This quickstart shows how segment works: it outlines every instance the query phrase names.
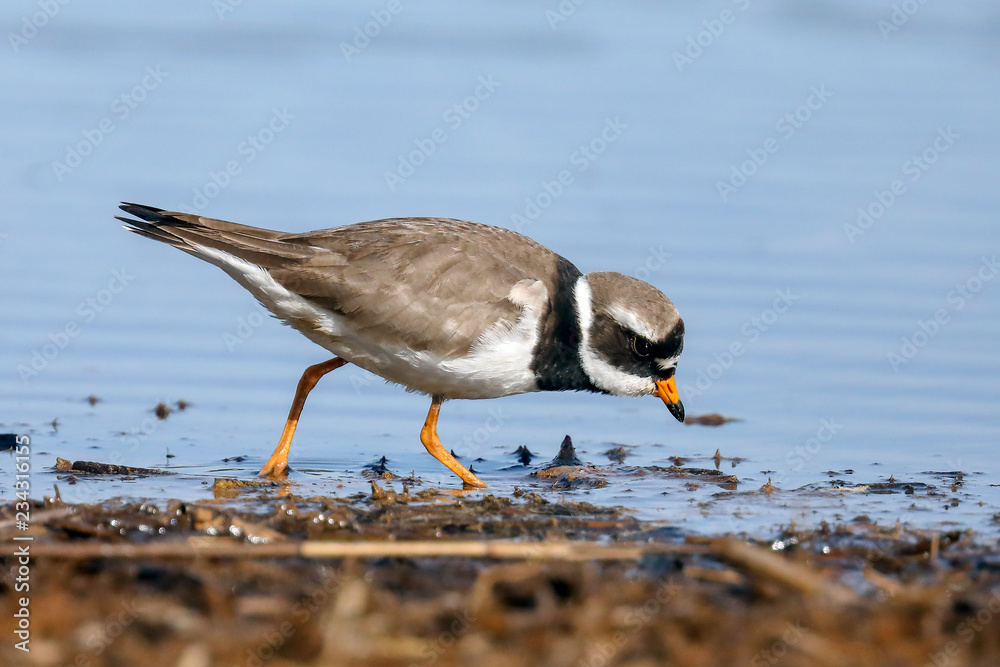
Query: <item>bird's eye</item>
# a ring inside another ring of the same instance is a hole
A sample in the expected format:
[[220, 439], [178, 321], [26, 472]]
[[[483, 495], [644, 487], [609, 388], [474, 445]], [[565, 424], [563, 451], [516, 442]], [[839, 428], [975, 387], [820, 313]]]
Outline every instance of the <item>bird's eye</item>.
[[645, 339], [638, 337], [633, 337], [631, 340], [632, 351], [640, 358], [645, 358], [649, 356], [651, 351], [650, 343]]

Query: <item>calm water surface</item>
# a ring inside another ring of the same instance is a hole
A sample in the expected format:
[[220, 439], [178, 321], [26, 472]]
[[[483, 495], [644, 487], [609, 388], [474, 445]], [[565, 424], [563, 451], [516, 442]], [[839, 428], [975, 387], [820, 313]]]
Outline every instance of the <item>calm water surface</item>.
[[[691, 532], [757, 531], [857, 517], [929, 528], [968, 526], [989, 536], [997, 534], [1000, 287], [996, 281], [1000, 198], [1000, 14], [992, 2], [928, 3], [903, 21], [889, 2], [586, 3], [564, 17], [554, 3], [402, 3], [396, 15], [383, 3], [287, 7], [239, 4], [220, 17], [211, 2], [67, 4], [43, 22], [36, 2], [7, 2], [3, 7], [0, 248], [0, 430], [33, 436], [36, 495], [52, 494], [55, 456], [172, 468], [175, 477], [59, 485], [66, 500], [98, 501], [112, 496], [206, 498], [214, 476], [252, 477], [278, 438], [299, 373], [327, 355], [299, 335], [264, 316], [252, 298], [218, 269], [123, 231], [111, 217], [122, 199], [297, 232], [401, 214], [458, 217], [517, 228], [588, 270], [616, 270], [648, 280], [675, 300], [689, 331], [677, 382], [689, 414], [719, 412], [742, 420], [717, 429], [679, 426], [658, 400], [547, 393], [445, 405], [439, 432], [500, 493], [541, 486], [509, 454], [522, 443], [548, 460], [568, 432], [587, 462], [609, 466], [603, 452], [616, 443], [632, 446], [628, 466], [668, 465], [671, 455], [708, 468], [717, 448], [740, 481], [737, 492], [611, 468], [606, 488], [547, 495], [622, 506]], [[359, 470], [385, 454], [398, 474], [413, 471], [428, 485], [454, 486], [454, 478], [423, 452], [417, 436], [429, 402], [349, 366], [323, 380], [307, 405], [291, 454], [297, 492], [344, 494], [368, 489]], [[914, 483], [914, 495], [829, 490], [836, 479], [853, 486], [890, 480]], [[160, 422], [151, 408], [181, 399], [192, 405]], [[753, 493], [770, 478], [780, 489], [769, 497]], [[1, 467], [13, 479], [13, 459]]]

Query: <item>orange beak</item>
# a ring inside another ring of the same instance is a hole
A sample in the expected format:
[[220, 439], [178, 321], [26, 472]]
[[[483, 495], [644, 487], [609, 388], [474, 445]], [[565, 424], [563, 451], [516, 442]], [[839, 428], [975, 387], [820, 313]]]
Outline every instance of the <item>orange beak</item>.
[[679, 421], [683, 423], [685, 413], [683, 405], [680, 400], [679, 393], [676, 387], [675, 379], [672, 377], [667, 380], [655, 381], [656, 393], [663, 401], [672, 415]]

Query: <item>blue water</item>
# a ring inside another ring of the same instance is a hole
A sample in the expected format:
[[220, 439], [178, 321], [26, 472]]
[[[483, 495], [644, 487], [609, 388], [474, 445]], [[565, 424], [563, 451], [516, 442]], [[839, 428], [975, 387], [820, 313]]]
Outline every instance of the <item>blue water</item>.
[[[555, 3], [410, 3], [361, 4], [68, 3], [49, 17], [37, 2], [10, 1], [2, 6], [0, 289], [0, 430], [32, 435], [35, 493], [89, 502], [115, 496], [203, 498], [214, 476], [251, 477], [277, 441], [298, 375], [325, 352], [262, 314], [253, 299], [215, 267], [123, 231], [111, 217], [122, 199], [296, 232], [388, 216], [429, 215], [462, 218], [517, 228], [588, 270], [617, 270], [647, 279], [675, 300], [689, 332], [677, 379], [689, 414], [719, 412], [742, 420], [717, 429], [679, 426], [658, 401], [573, 394], [541, 394], [445, 405], [439, 432], [499, 492], [544, 486], [513, 465], [512, 450], [522, 443], [548, 459], [569, 432], [585, 460], [605, 466], [608, 443], [635, 445], [629, 465], [666, 465], [673, 454], [709, 468], [714, 451], [743, 461], [722, 468], [740, 477], [739, 492], [611, 470], [606, 488], [547, 495], [634, 507], [639, 515], [702, 532], [769, 529], [865, 516], [927, 529], [958, 525], [995, 535], [998, 491], [1000, 287], [993, 262], [1000, 245], [1000, 130], [1000, 12], [987, 1], [924, 4], [911, 15], [895, 14], [891, 2], [584, 3], [564, 17]], [[311, 397], [291, 451], [301, 493], [347, 493], [367, 488], [358, 471], [384, 454], [398, 473], [414, 471], [429, 485], [454, 485], [454, 479], [424, 452], [416, 437], [428, 402], [350, 367], [326, 377]], [[173, 467], [176, 477], [67, 485], [46, 469], [57, 457]], [[933, 485], [939, 494], [887, 495], [815, 490], [832, 479], [863, 485], [890, 478]], [[192, 406], [160, 422], [152, 406], [181, 399]], [[770, 476], [780, 490], [769, 497], [753, 494]]]

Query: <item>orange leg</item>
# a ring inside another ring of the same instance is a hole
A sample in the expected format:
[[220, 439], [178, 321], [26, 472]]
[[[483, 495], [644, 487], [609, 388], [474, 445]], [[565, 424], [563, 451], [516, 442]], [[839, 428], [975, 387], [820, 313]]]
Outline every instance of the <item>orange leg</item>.
[[443, 446], [437, 434], [436, 426], [442, 401], [441, 396], [434, 396], [424, 425], [421, 431], [420, 438], [428, 452], [463, 480], [464, 484], [473, 487], [486, 487], [487, 485], [455, 459]]
[[259, 476], [277, 477], [285, 474], [288, 462], [288, 456], [292, 439], [307, 396], [322, 376], [346, 364], [346, 360], [336, 357], [325, 362], [308, 367], [300, 378], [288, 417], [281, 436], [279, 443], [269, 459], [261, 469]]

